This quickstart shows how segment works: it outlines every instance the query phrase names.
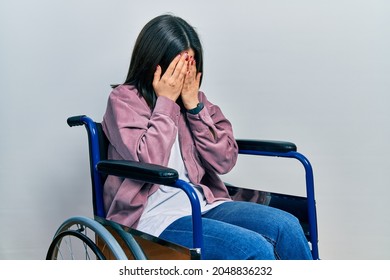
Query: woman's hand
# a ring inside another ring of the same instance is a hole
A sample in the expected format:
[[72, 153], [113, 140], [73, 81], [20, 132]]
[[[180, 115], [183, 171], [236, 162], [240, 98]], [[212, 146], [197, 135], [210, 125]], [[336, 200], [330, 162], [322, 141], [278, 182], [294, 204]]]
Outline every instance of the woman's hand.
[[182, 90], [181, 95], [182, 100], [185, 107], [188, 110], [195, 108], [199, 102], [198, 95], [199, 88], [200, 84], [201, 73], [197, 73], [196, 65], [196, 61], [191, 56], [188, 62], [188, 70], [185, 76], [184, 82]]
[[155, 92], [157, 96], [163, 96], [168, 98], [176, 102], [182, 91], [187, 72], [188, 72], [188, 66], [189, 58], [188, 53], [184, 53], [176, 56], [170, 64], [164, 74], [161, 77], [162, 71], [161, 66], [157, 66], [154, 76], [152, 84]]

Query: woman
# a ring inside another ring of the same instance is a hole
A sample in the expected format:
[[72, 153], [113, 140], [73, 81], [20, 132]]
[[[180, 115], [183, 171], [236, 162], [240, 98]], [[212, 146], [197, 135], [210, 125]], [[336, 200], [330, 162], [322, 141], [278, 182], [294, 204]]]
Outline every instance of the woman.
[[[234, 138], [231, 124], [225, 117], [219, 107], [211, 103], [199, 89], [202, 81], [203, 63], [203, 53], [201, 44], [195, 29], [182, 19], [171, 15], [162, 15], [151, 20], [142, 30], [138, 37], [134, 47], [129, 70], [125, 83], [114, 88], [110, 95], [102, 124], [110, 143], [108, 153], [110, 159], [124, 159], [157, 164], [171, 167], [178, 170], [180, 179], [186, 180], [193, 186], [201, 201], [204, 244], [202, 255], [203, 259], [310, 259], [311, 255], [307, 241], [296, 218], [285, 212], [265, 206], [252, 203], [231, 201], [227, 189], [217, 174], [228, 173], [236, 163], [238, 149]], [[109, 176], [105, 182], [104, 195], [107, 218], [122, 224], [188, 247], [192, 245], [192, 224], [190, 216], [190, 205], [186, 196], [182, 191], [171, 187], [147, 184], [117, 177]]]

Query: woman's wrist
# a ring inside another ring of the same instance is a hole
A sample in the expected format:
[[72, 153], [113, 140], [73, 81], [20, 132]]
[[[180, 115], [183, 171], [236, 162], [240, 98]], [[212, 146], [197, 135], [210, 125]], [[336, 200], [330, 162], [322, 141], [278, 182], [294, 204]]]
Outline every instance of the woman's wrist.
[[184, 100], [182, 97], [183, 104], [186, 110], [190, 110], [195, 108], [199, 102], [200, 102], [198, 98], [190, 100]]

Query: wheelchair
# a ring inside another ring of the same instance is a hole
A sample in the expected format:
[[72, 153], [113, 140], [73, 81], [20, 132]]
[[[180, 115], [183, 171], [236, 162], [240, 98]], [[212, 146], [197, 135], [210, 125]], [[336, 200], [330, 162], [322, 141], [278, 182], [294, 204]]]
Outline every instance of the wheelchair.
[[[72, 217], [64, 221], [59, 227], [55, 233], [46, 255], [47, 260], [71, 259], [100, 260], [110, 259], [125, 260], [129, 259], [138, 260], [162, 259], [179, 260], [194, 260], [202, 258], [203, 239], [202, 234], [202, 225], [199, 200], [193, 188], [186, 182], [178, 179], [178, 174], [176, 170], [157, 165], [131, 161], [107, 160], [108, 140], [103, 132], [101, 124], [84, 115], [68, 117], [67, 122], [70, 127], [77, 126], [85, 126], [88, 137], [90, 172], [92, 187], [93, 218], [78, 216]], [[150, 183], [170, 186], [182, 189], [187, 195], [191, 204], [192, 210], [193, 236], [192, 248], [184, 247], [106, 219], [103, 203], [103, 188], [104, 182], [108, 175], [112, 175]], [[225, 183], [233, 200], [249, 201], [275, 207], [291, 213], [298, 218], [311, 248], [313, 259], [319, 260], [317, 220], [314, 186], [313, 170], [309, 160], [302, 154], [298, 152], [295, 143], [281, 141], [247, 140], [237, 139], [240, 154], [260, 156], [291, 158], [299, 161], [305, 169], [306, 196], [296, 196], [243, 188]]]

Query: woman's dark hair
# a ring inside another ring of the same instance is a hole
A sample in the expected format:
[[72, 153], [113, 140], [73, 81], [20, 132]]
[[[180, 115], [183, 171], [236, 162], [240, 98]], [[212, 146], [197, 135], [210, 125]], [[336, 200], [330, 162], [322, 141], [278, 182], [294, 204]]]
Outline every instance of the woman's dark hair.
[[157, 97], [154, 91], [152, 84], [154, 73], [158, 64], [162, 69], [162, 73], [164, 73], [173, 59], [180, 53], [191, 48], [195, 52], [196, 68], [198, 72], [203, 72], [203, 52], [200, 40], [194, 28], [181, 18], [171, 15], [161, 15], [148, 22], [141, 31], [135, 43], [132, 55], [129, 69], [125, 84], [135, 86], [141, 95], [143, 96], [150, 107], [154, 108]]

